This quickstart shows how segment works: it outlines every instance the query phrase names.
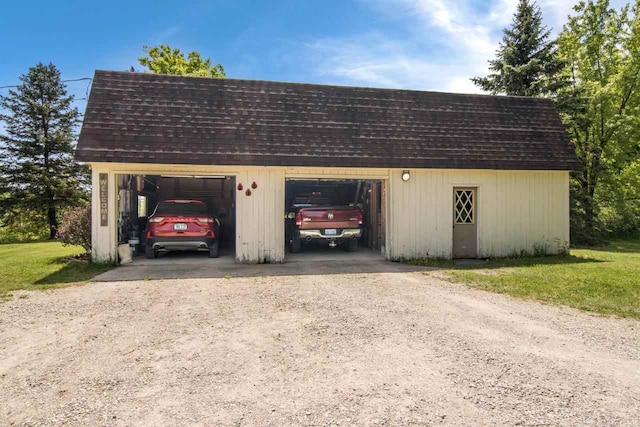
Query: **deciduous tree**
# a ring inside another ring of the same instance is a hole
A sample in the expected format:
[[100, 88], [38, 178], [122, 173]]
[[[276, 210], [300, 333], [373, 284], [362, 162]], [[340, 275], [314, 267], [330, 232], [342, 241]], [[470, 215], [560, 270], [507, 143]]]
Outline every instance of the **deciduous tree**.
[[194, 51], [188, 53], [186, 59], [184, 54], [179, 49], [166, 45], [161, 45], [152, 47], [147, 46], [143, 46], [146, 56], [138, 59], [139, 63], [144, 66], [148, 67], [150, 71], [159, 74], [165, 74], [206, 77], [213, 77], [222, 78], [226, 77], [224, 69], [221, 64], [213, 65], [210, 59], [203, 60], [200, 54]]
[[626, 187], [623, 181], [635, 167], [640, 151], [640, 22], [638, 16], [640, 1], [636, 2], [633, 13], [629, 14], [629, 5], [618, 11], [611, 8], [608, 0], [589, 0], [580, 2], [574, 9], [577, 15], [570, 17], [558, 39], [559, 53], [566, 66], [565, 75], [569, 84], [560, 91], [557, 104], [582, 165], [582, 170], [574, 175], [572, 208], [574, 236], [581, 240], [591, 240], [599, 230], [598, 215], [600, 208], [620, 206], [621, 198], [634, 192], [622, 190]]

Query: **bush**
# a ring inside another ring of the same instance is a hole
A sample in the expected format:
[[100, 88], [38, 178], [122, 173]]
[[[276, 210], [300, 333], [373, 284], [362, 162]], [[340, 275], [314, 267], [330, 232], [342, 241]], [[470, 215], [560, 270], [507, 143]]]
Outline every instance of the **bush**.
[[75, 245], [82, 246], [88, 253], [91, 249], [91, 209], [89, 205], [86, 205], [74, 208], [67, 211], [63, 217], [57, 233], [57, 237], [65, 246], [70, 245]]
[[46, 240], [49, 232], [46, 222], [44, 226], [35, 222], [27, 221], [24, 222], [16, 223], [9, 225], [0, 225], [0, 244], [15, 243], [29, 242], [33, 241]]
[[49, 230], [46, 217], [37, 211], [29, 210], [18, 210], [20, 211], [11, 210], [3, 213], [0, 217], [0, 244], [9, 243], [16, 243], [43, 240], [48, 237]]

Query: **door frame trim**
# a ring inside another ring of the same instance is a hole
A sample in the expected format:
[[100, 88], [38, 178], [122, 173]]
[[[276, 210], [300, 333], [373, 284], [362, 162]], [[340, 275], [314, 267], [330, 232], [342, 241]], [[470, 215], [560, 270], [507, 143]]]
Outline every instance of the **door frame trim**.
[[480, 202], [482, 190], [482, 185], [478, 183], [458, 183], [454, 182], [450, 187], [449, 198], [449, 219], [450, 223], [449, 232], [449, 249], [450, 259], [454, 259], [453, 254], [453, 229], [455, 225], [454, 220], [454, 209], [455, 201], [454, 190], [457, 188], [475, 188], [475, 214], [476, 234], [476, 258], [480, 258], [481, 250], [480, 241], [481, 243], [481, 216], [478, 212], [481, 206]]

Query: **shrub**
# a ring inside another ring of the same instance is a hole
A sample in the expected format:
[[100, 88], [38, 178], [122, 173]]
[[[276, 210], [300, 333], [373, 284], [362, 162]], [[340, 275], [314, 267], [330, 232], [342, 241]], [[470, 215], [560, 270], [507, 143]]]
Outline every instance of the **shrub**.
[[16, 243], [43, 240], [48, 237], [49, 230], [47, 223], [46, 218], [42, 217], [31, 211], [22, 211], [17, 213], [15, 212], [7, 213], [4, 218], [0, 219], [0, 244], [9, 243]]
[[75, 245], [82, 246], [88, 253], [91, 248], [91, 209], [88, 204], [68, 210], [63, 217], [57, 233], [57, 238], [65, 245]]

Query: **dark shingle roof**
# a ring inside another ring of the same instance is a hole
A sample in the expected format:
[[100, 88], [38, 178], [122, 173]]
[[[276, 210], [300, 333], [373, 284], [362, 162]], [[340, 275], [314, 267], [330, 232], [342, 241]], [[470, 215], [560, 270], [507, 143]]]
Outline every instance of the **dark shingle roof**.
[[551, 101], [532, 98], [474, 95], [228, 79], [198, 78], [124, 72], [96, 71], [75, 156], [77, 161], [241, 165], [273, 165], [337, 167], [363, 167], [570, 170], [578, 168], [578, 162], [570, 142]]

